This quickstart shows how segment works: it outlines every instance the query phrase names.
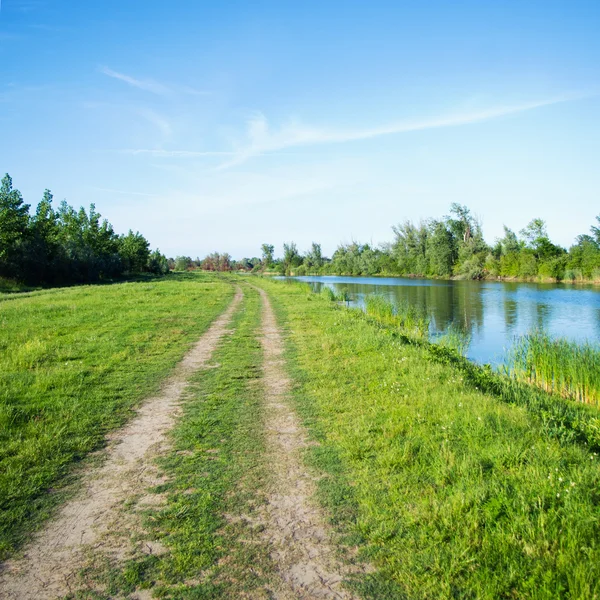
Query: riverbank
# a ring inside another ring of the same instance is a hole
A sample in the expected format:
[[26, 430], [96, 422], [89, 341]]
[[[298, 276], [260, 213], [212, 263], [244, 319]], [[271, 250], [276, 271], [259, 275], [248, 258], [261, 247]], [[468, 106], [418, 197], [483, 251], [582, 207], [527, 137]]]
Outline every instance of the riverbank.
[[[484, 369], [441, 357], [435, 360], [426, 345], [413, 343], [392, 329], [371, 321], [359, 311], [348, 310], [308, 292], [307, 287], [262, 280], [261, 284], [272, 295], [279, 315], [288, 328], [288, 357], [296, 383], [294, 398], [316, 445], [307, 452], [309, 462], [321, 472], [320, 496], [345, 543], [359, 548], [359, 555], [369, 559], [377, 570], [372, 576], [354, 583], [365, 597], [401, 597], [444, 598], [456, 597], [591, 598], [600, 592], [596, 490], [600, 480], [597, 455], [571, 429], [560, 430], [560, 418], [547, 420], [547, 407], [540, 405], [538, 411], [517, 404], [485, 384]], [[588, 408], [562, 401], [555, 407], [573, 407], [592, 432], [598, 424]]]
[[[463, 276], [453, 276], [449, 277], [433, 276], [428, 276], [416, 274], [402, 274], [383, 272], [370, 275], [335, 272], [311, 272], [302, 270], [300, 273], [292, 271], [285, 276], [295, 277], [312, 276], [326, 277], [328, 276], [351, 277], [396, 278], [417, 279], [437, 281], [482, 281], [512, 283], [561, 284], [579, 286], [600, 286], [600, 279], [559, 279], [547, 277], [504, 277], [489, 275], [475, 279], [470, 279]], [[270, 272], [265, 272], [264, 275], [271, 276], [282, 276], [282, 273]]]

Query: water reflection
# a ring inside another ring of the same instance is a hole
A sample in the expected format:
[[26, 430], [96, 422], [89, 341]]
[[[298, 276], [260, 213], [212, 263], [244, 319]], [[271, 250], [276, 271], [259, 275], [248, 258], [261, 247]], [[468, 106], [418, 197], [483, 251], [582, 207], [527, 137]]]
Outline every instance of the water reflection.
[[363, 306], [365, 295], [375, 293], [381, 294], [398, 303], [407, 302], [426, 312], [431, 318], [431, 333], [435, 336], [444, 334], [452, 324], [471, 337], [468, 355], [473, 360], [496, 364], [502, 361], [506, 350], [512, 343], [515, 337], [535, 328], [543, 329], [552, 335], [561, 336], [580, 341], [600, 341], [600, 290], [591, 286], [575, 287], [565, 285], [459, 281], [438, 281], [396, 278], [338, 277], [296, 277], [308, 283], [318, 293], [323, 286], [328, 286], [338, 293], [348, 292], [352, 298], [351, 305]]

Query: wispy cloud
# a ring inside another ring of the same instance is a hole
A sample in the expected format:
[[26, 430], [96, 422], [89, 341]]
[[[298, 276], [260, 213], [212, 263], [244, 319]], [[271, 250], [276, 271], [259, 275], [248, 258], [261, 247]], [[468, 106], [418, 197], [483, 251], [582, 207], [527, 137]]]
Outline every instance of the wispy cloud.
[[216, 156], [235, 156], [236, 152], [218, 151], [200, 151], [178, 150], [145, 149], [124, 149], [119, 151], [121, 154], [138, 155], [147, 155], [156, 158], [194, 158]]
[[97, 68], [99, 72], [107, 76], [125, 83], [132, 87], [158, 95], [165, 96], [176, 94], [180, 94], [198, 96], [210, 95], [210, 92], [196, 89], [188, 86], [176, 85], [166, 85], [155, 80], [151, 79], [139, 79], [123, 73], [114, 70], [106, 66], [101, 66]]
[[135, 192], [123, 190], [108, 188], [98, 187], [94, 186], [90, 186], [90, 190], [91, 189], [108, 193], [115, 194], [131, 196], [154, 197], [158, 194], [154, 194], [139, 192]]
[[170, 89], [159, 82], [149, 79], [141, 80], [113, 70], [105, 66], [101, 66], [98, 70], [106, 76], [119, 80], [133, 87], [159, 95], [166, 95], [170, 93]]
[[307, 125], [297, 122], [286, 123], [278, 129], [271, 128], [266, 117], [260, 112], [254, 114], [247, 122], [246, 142], [237, 145], [234, 157], [221, 165], [220, 170], [241, 164], [258, 155], [294, 147], [324, 144], [332, 144], [357, 141], [420, 130], [467, 125], [486, 121], [584, 97], [582, 94], [572, 94], [549, 99], [514, 105], [507, 105], [475, 111], [443, 115], [423, 119], [405, 120], [371, 128], [344, 130], [331, 130]]
[[155, 111], [151, 109], [147, 108], [138, 109], [138, 114], [145, 119], [155, 126], [166, 136], [170, 136], [173, 132], [172, 127], [169, 121], [164, 117], [159, 114]]

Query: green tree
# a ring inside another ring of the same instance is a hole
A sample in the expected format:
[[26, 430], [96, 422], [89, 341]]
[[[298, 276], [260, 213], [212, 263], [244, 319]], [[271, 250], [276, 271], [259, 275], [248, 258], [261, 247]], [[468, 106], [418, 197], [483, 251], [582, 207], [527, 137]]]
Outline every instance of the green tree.
[[177, 256], [175, 260], [174, 269], [176, 271], [186, 271], [190, 268], [192, 264], [192, 260], [190, 257], [182, 256]]
[[429, 233], [427, 228], [422, 222], [418, 227], [409, 221], [405, 222], [392, 228], [395, 235], [395, 239], [391, 247], [391, 253], [396, 262], [399, 273], [404, 274], [416, 274], [423, 275], [428, 272], [427, 241]]
[[29, 233], [29, 205], [24, 203], [21, 193], [13, 187], [12, 179], [7, 173], [3, 178], [0, 185], [0, 275], [12, 277], [18, 276], [19, 266], [22, 260], [23, 244]]
[[147, 267], [148, 272], [153, 273], [157, 275], [166, 275], [169, 271], [169, 264], [167, 258], [161, 253], [159, 249], [157, 249], [151, 252], [148, 260]]
[[284, 253], [282, 263], [282, 268], [284, 273], [287, 274], [291, 273], [293, 270], [302, 264], [302, 257], [298, 251], [297, 246], [294, 242], [284, 243], [283, 246]]
[[451, 230], [441, 221], [432, 221], [429, 228], [430, 232], [427, 243], [427, 254], [429, 262], [429, 274], [444, 277], [451, 275], [457, 252], [456, 247], [456, 240]]
[[322, 254], [321, 245], [317, 243], [313, 242], [310, 249], [307, 253], [304, 258], [304, 263], [309, 270], [319, 270], [323, 265], [323, 258]]
[[262, 260], [262, 264], [265, 269], [267, 269], [273, 264], [274, 252], [274, 246], [266, 243], [261, 244]]
[[123, 264], [124, 271], [131, 273], [139, 273], [145, 271], [148, 265], [150, 258], [149, 242], [138, 232], [134, 233], [130, 229], [128, 234], [119, 238], [118, 252]]

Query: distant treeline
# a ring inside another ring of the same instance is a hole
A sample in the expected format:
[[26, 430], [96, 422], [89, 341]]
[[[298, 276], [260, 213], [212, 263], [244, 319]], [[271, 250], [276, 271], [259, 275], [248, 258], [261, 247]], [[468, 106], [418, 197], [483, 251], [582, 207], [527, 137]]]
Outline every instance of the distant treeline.
[[473, 279], [492, 277], [517, 278], [531, 280], [582, 281], [600, 281], [600, 216], [596, 218], [598, 226], [591, 226], [589, 234], [579, 235], [568, 250], [550, 241], [543, 219], [534, 219], [518, 234], [504, 226], [504, 237], [489, 245], [483, 238], [481, 225], [466, 206], [451, 204], [450, 215], [439, 219], [433, 219], [417, 224], [407, 221], [393, 228], [394, 241], [377, 247], [356, 242], [340, 245], [330, 259], [322, 255], [320, 244], [314, 242], [308, 252], [301, 254], [294, 242], [284, 244], [282, 258], [273, 258], [273, 245], [263, 244], [259, 268], [297, 275], [312, 274], [369, 275], [387, 274], [394, 275]]
[[62, 284], [95, 282], [134, 273], [147, 272], [162, 274], [168, 272], [167, 259], [157, 250], [151, 252], [149, 243], [140, 233], [116, 234], [111, 224], [96, 211], [93, 204], [88, 212], [83, 208], [76, 210], [63, 200], [55, 211], [52, 204], [53, 196], [47, 189], [34, 214], [30, 214], [30, 206], [24, 203], [21, 193], [13, 187], [11, 178], [7, 173], [1, 181], [0, 192], [0, 276], [29, 284], [58, 285]]

